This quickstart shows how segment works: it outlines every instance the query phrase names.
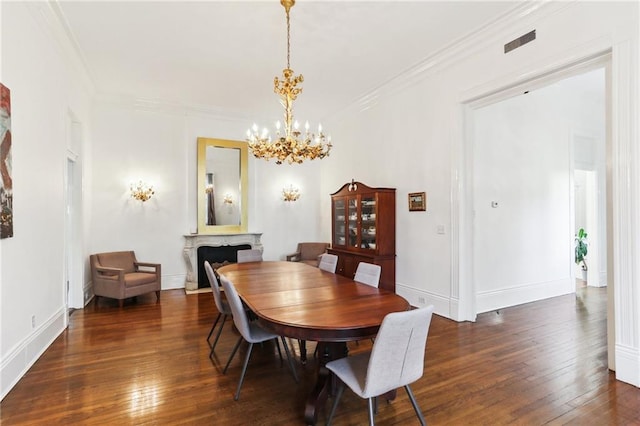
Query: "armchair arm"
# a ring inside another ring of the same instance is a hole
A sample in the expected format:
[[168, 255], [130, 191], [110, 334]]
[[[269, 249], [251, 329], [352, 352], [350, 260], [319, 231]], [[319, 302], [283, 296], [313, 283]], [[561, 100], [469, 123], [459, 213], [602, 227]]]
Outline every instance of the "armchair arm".
[[106, 267], [100, 266], [95, 266], [96, 271], [98, 276], [102, 278], [112, 279], [116, 279], [119, 281], [124, 281], [124, 270], [119, 268]]
[[286, 256], [286, 260], [289, 261], [297, 262], [301, 260], [301, 252], [297, 252], [287, 255]]
[[[153, 272], [157, 274], [155, 275], [160, 275], [161, 268], [161, 264], [145, 262], [134, 262], [135, 267], [136, 271], [145, 272]], [[140, 270], [140, 267], [153, 269], [153, 271], [148, 271]]]

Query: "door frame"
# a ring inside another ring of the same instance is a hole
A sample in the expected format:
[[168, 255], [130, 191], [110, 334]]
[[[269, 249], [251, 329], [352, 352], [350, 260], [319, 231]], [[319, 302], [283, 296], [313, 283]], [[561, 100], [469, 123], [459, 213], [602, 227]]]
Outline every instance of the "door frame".
[[613, 293], [613, 301], [608, 311], [615, 334], [614, 361], [617, 379], [640, 387], [640, 352], [637, 347], [640, 334], [636, 313], [640, 307], [640, 298], [632, 296], [638, 292], [634, 271], [640, 269], [640, 245], [632, 231], [640, 228], [640, 217], [630, 212], [637, 211], [639, 184], [630, 180], [640, 163], [636, 146], [637, 130], [637, 106], [634, 101], [637, 76], [632, 75], [636, 67], [632, 40], [625, 40], [612, 46], [610, 40], [577, 49], [565, 58], [541, 64], [537, 71], [529, 69], [503, 77], [460, 94], [463, 121], [461, 145], [454, 149], [452, 173], [452, 315], [459, 320], [476, 321], [475, 285], [473, 278], [473, 195], [472, 191], [473, 161], [471, 115], [474, 109], [508, 98], [520, 92], [526, 86], [528, 90], [547, 85], [555, 81], [596, 68], [605, 67], [607, 71], [607, 184], [611, 189], [607, 215], [612, 225], [608, 235], [610, 267], [610, 289]]

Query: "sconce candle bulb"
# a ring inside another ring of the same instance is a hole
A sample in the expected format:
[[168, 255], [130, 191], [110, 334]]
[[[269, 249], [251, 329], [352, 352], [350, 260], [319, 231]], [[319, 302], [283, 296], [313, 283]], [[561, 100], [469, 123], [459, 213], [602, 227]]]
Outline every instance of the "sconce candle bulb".
[[286, 202], [290, 202], [297, 201], [300, 197], [301, 193], [300, 195], [299, 189], [294, 187], [290, 184], [289, 187], [282, 190], [283, 200]]
[[139, 201], [144, 202], [148, 201], [155, 193], [152, 185], [149, 185], [140, 180], [137, 184], [130, 184], [131, 197]]

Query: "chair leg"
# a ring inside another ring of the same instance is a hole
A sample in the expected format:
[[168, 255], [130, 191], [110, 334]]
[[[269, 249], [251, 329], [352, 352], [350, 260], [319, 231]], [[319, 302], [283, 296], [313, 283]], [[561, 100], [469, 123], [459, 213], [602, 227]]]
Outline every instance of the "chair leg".
[[125, 299], [119, 299], [119, 308], [123, 308], [124, 300]]
[[236, 402], [239, 398], [240, 392], [244, 379], [251, 354], [253, 346], [253, 343], [250, 343], [249, 346], [243, 367], [243, 368], [234, 399]]
[[300, 360], [303, 365], [306, 364], [307, 360], [306, 340], [298, 340], [300, 351]]
[[218, 322], [222, 316], [222, 315], [223, 314], [219, 313], [214, 322], [206, 339], [210, 346], [211, 348], [210, 338]]
[[420, 409], [410, 388], [409, 385], [406, 385], [405, 388], [413, 407], [419, 419], [420, 423], [422, 426], [426, 426], [426, 421], [425, 421]]
[[234, 356], [237, 351], [239, 346], [241, 343], [244, 337], [240, 336], [231, 354], [225, 367], [223, 371], [223, 374], [226, 374], [226, 372]]
[[[278, 349], [279, 356], [281, 363], [281, 368], [283, 365], [283, 359], [281, 350], [278, 342], [278, 338], [276, 337], [274, 340], [276, 345], [277, 351]], [[262, 341], [261, 344], [262, 346]]]
[[160, 302], [160, 291], [156, 291], [157, 302]]
[[374, 418], [374, 403], [373, 398], [368, 398], [368, 406], [369, 420], [369, 424], [370, 426], [374, 426], [375, 425]]
[[299, 381], [292, 358], [293, 358], [291, 354], [287, 343], [285, 339], [282, 335], [281, 337], [282, 341], [287, 357], [295, 382], [298, 383]]
[[343, 382], [341, 380], [336, 394], [334, 400], [326, 425], [330, 426], [339, 402], [343, 394], [345, 386]]
[[211, 357], [217, 344], [224, 326], [226, 319], [228, 315], [224, 314], [222, 314], [223, 321], [222, 322], [219, 328], [215, 339], [213, 345], [212, 343], [210, 354], [209, 356]]

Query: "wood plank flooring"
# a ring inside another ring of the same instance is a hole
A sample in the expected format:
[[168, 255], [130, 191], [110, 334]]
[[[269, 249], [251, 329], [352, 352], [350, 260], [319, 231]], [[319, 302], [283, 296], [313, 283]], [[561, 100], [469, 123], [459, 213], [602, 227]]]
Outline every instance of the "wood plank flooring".
[[[296, 364], [302, 381], [296, 385], [286, 365], [282, 368], [274, 345], [255, 346], [239, 402], [232, 401], [246, 347], [239, 352], [225, 376], [221, 372], [238, 335], [228, 321], [212, 362], [208, 357], [209, 347], [205, 339], [216, 313], [211, 294], [185, 295], [183, 290], [164, 291], [158, 305], [153, 294], [128, 301], [121, 310], [115, 301], [104, 300], [72, 314], [69, 328], [60, 336], [0, 404], [1, 425], [100, 425], [181, 424], [204, 425], [302, 425], [304, 401], [314, 383], [315, 363], [312, 356], [306, 366]], [[640, 389], [617, 381], [606, 366], [606, 289], [581, 288], [578, 293], [480, 315], [476, 323], [458, 323], [434, 315], [429, 336], [423, 378], [411, 386], [429, 425], [574, 424], [585, 425], [640, 424]], [[406, 395], [402, 390], [391, 404], [379, 403], [378, 425], [404, 425], [419, 424]], [[338, 408], [334, 425], [358, 425], [367, 423], [366, 403], [347, 389]], [[370, 341], [350, 346], [352, 353], [370, 349]], [[313, 354], [314, 344], [309, 342], [309, 353]], [[290, 343], [297, 353], [298, 343]]]

